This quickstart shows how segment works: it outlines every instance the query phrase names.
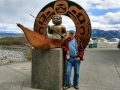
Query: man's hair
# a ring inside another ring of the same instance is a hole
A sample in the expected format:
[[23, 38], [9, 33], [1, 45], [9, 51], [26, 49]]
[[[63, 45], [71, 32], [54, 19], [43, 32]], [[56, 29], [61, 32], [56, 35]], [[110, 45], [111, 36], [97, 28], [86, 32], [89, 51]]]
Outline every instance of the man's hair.
[[74, 30], [70, 30], [69, 33], [71, 33], [75, 34], [75, 31]]

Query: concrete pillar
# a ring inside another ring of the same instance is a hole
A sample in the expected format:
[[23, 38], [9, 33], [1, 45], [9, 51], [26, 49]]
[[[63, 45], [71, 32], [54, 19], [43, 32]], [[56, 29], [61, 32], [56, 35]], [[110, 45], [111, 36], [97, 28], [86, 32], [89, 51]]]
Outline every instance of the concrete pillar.
[[63, 71], [64, 67], [63, 52], [61, 48], [55, 48], [53, 49], [45, 50], [41, 51], [43, 50], [39, 51], [34, 49], [32, 49], [32, 70], [31, 81], [32, 87], [37, 89], [52, 90], [62, 90], [63, 86], [64, 70]]

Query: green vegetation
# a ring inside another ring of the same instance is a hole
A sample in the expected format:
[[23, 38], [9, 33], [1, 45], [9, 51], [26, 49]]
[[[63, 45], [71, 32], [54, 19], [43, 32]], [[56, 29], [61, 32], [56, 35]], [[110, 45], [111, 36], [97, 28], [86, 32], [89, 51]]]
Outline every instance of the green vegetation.
[[28, 43], [28, 41], [26, 37], [25, 36], [21, 36], [19, 37], [4, 37], [0, 38], [0, 45], [24, 45]]

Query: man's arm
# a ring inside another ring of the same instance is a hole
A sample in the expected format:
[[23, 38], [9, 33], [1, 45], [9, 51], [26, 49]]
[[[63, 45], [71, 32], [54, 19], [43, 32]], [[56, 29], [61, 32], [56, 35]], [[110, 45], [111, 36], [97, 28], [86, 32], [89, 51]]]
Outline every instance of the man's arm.
[[78, 57], [80, 57], [80, 60], [84, 60], [83, 55], [84, 57], [84, 48], [82, 43], [80, 39], [80, 43], [79, 47], [80, 45], [78, 52]]
[[61, 45], [61, 47], [66, 54], [68, 50], [68, 47], [66, 45], [67, 39], [65, 39]]

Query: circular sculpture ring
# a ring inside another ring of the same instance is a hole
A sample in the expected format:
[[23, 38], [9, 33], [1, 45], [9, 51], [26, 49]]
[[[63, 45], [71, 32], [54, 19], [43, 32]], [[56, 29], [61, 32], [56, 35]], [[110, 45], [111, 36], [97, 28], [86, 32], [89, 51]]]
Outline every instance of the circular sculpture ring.
[[75, 25], [76, 29], [76, 36], [81, 38], [82, 42], [85, 48], [89, 42], [91, 34], [91, 23], [89, 18], [86, 12], [81, 6], [76, 3], [72, 1], [66, 0], [56, 0], [58, 1], [54, 1], [48, 4], [44, 7], [41, 10], [38, 14], [36, 18], [37, 18], [42, 21], [42, 22], [41, 22], [37, 20], [35, 20], [34, 25], [34, 31], [42, 35], [46, 35], [45, 36], [47, 35], [46, 28], [47, 28], [45, 24], [41, 23], [44, 22], [44, 23], [48, 24], [51, 19], [53, 15], [57, 14], [61, 15], [65, 15], [71, 18], [73, 21]]

